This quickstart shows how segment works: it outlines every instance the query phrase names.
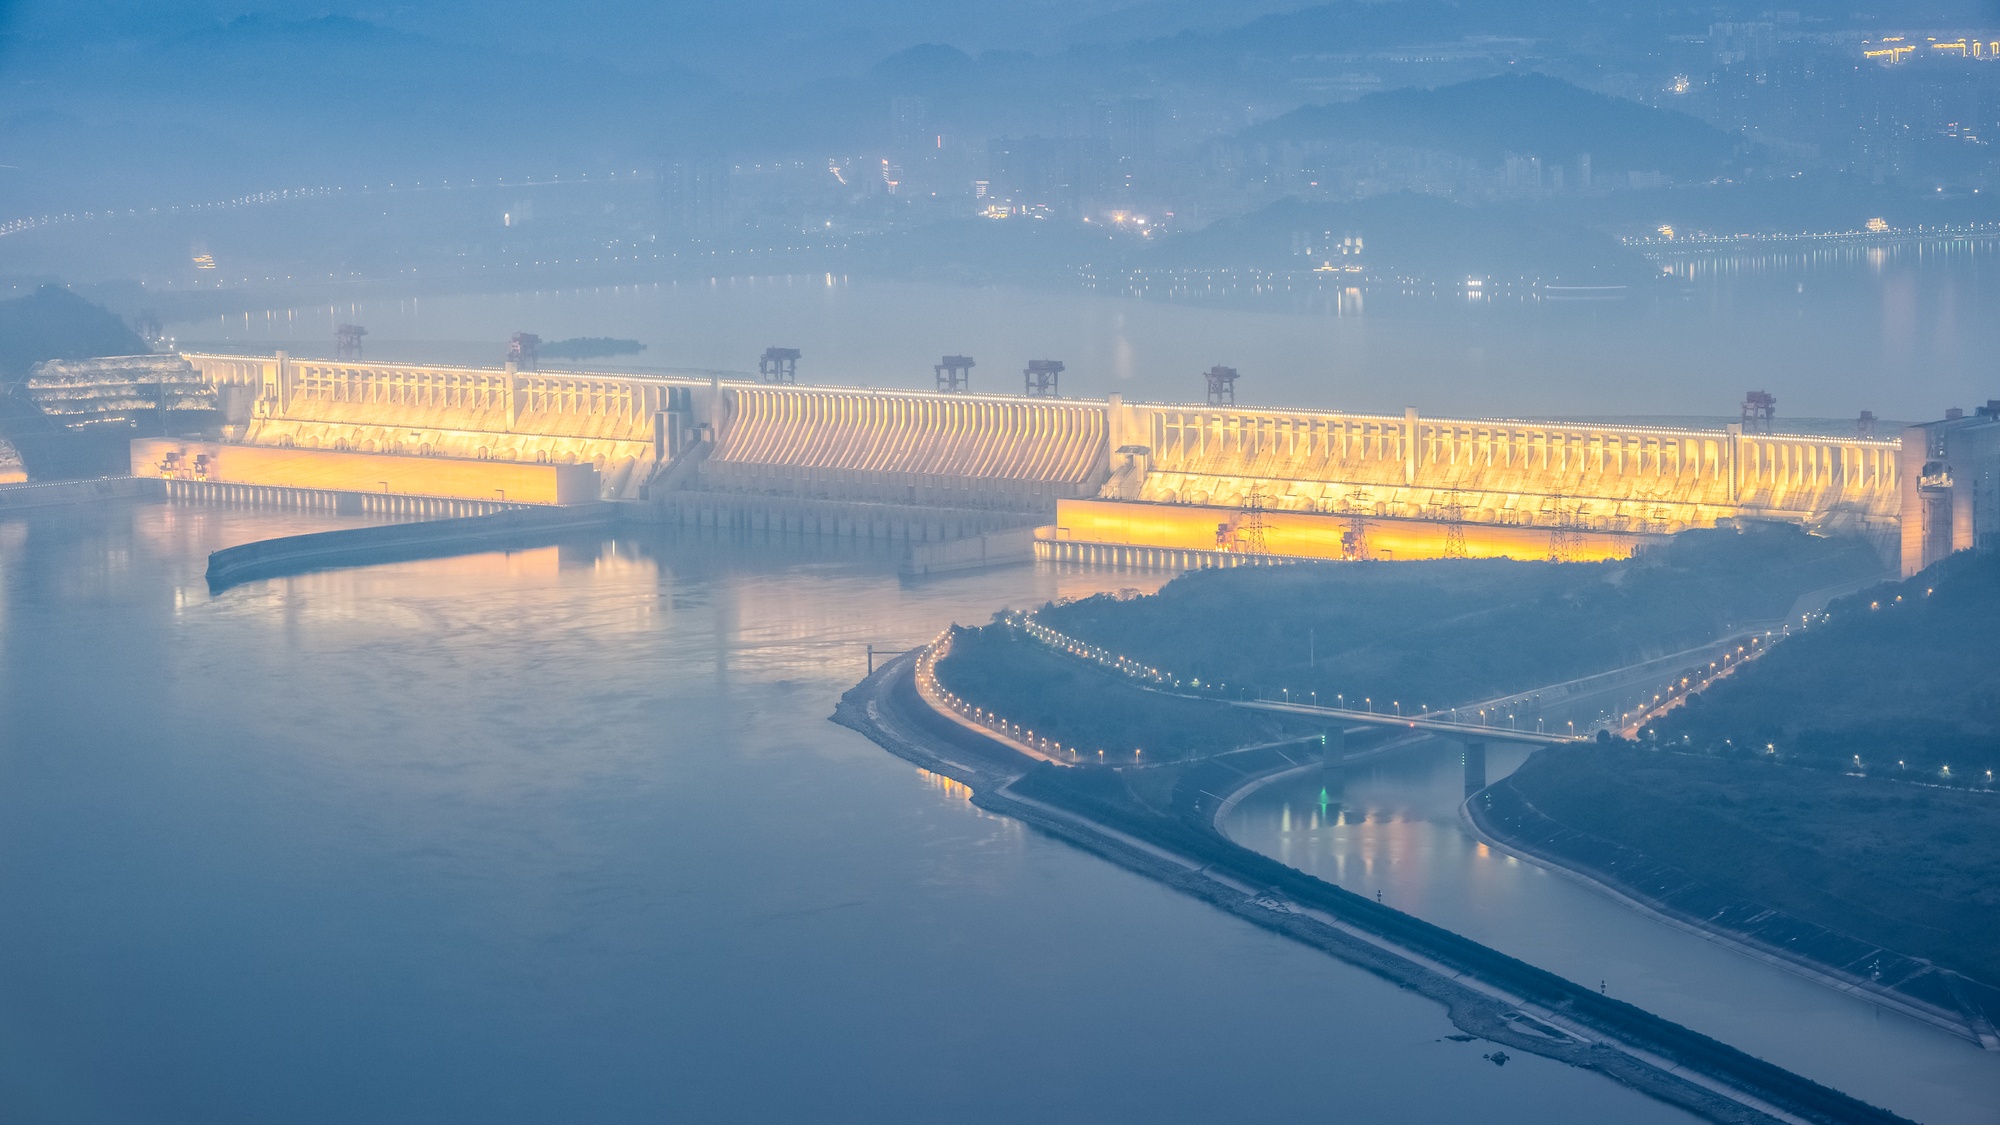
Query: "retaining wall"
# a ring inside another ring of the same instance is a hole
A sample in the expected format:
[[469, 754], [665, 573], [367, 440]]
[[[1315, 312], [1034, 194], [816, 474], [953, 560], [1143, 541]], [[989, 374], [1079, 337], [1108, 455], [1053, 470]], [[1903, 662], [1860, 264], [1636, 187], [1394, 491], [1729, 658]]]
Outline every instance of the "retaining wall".
[[615, 518], [616, 507], [608, 503], [559, 507], [524, 507], [488, 515], [347, 529], [264, 540], [214, 552], [209, 558], [207, 580], [211, 590], [220, 590], [243, 582], [336, 567], [380, 563], [463, 553], [470, 550], [539, 545], [548, 539], [581, 528], [609, 526]]

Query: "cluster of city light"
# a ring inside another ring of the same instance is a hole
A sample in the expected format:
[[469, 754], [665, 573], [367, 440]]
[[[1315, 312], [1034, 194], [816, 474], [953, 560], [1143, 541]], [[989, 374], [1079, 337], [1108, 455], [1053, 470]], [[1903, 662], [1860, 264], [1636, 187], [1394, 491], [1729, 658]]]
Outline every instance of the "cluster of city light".
[[[916, 668], [916, 682], [920, 693], [931, 706], [947, 708], [962, 719], [973, 723], [1045, 759], [1060, 762], [1060, 755], [1067, 754], [1069, 762], [1075, 763], [1079, 757], [1075, 746], [1065, 747], [1060, 741], [1036, 734], [1033, 730], [1004, 718], [997, 713], [972, 704], [943, 685], [936, 675], [937, 662], [950, 654], [952, 633], [948, 628], [919, 653]], [[1098, 750], [1095, 755], [1101, 761], [1105, 758], [1104, 751]], [[1134, 750], [1135, 760], [1142, 752]]]
[[1635, 247], [1664, 246], [1715, 245], [1857, 240], [1886, 234], [1900, 236], [1918, 234], [1937, 236], [2000, 234], [2000, 223], [1924, 224], [1902, 227], [1891, 226], [1881, 216], [1866, 220], [1863, 228], [1837, 231], [1786, 233], [1756, 233], [1716, 234], [1703, 232], [1691, 234], [1679, 233], [1670, 226], [1663, 226], [1652, 236], [1620, 238], [1622, 244]]
[[[1940, 40], [1935, 37], [1926, 37], [1926, 43], [1931, 51], [1955, 52], [1962, 58], [1989, 60], [2000, 60], [2000, 40], [1982, 40], [1962, 36], [1955, 40]], [[1918, 50], [1918, 45], [1902, 36], [1892, 36], [1881, 39], [1878, 46], [1864, 40], [1861, 53], [1863, 58], [1891, 64], [1898, 64]]]

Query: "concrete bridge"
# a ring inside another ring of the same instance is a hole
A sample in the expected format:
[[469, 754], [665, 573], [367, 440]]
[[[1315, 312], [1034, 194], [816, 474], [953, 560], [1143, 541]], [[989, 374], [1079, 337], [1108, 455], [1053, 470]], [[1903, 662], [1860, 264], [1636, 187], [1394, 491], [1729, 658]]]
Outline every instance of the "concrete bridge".
[[1404, 715], [1359, 709], [1265, 700], [1237, 701], [1239, 707], [1305, 716], [1345, 726], [1366, 726], [1425, 733], [1477, 745], [1493, 742], [1510, 742], [1536, 746], [1556, 745], [1591, 741], [1595, 733], [1576, 734], [1569, 731], [1545, 731], [1495, 723], [1461, 721], [1429, 715]]
[[758, 383], [708, 378], [439, 366], [189, 353], [184, 358], [218, 393], [229, 442], [258, 447], [511, 464], [590, 466], [603, 498], [639, 500], [695, 491], [713, 497], [1004, 512], [1021, 525], [1048, 524], [1042, 555], [1082, 558], [1074, 544], [1116, 547], [1120, 558], [1259, 556], [1315, 558], [1393, 558], [1499, 555], [1580, 559], [1623, 556], [1651, 538], [1737, 519], [1779, 519], [1819, 529], [1893, 537], [1901, 515], [1902, 444], [1895, 440], [1745, 433], [1735, 426], [1712, 430], [1248, 408], [922, 392]]

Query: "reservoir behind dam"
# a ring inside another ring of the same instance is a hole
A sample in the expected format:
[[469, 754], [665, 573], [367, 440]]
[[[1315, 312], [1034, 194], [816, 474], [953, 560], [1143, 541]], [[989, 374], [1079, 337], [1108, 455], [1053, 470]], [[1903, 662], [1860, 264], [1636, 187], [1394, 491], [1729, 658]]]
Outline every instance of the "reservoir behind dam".
[[970, 805], [961, 787], [918, 771], [826, 718], [866, 667], [865, 647], [911, 645], [945, 626], [1059, 596], [1159, 583], [1163, 577], [1019, 567], [903, 584], [894, 558], [835, 545], [591, 533], [556, 547], [309, 574], [209, 593], [202, 575], [209, 551], [261, 538], [354, 525], [337, 517], [122, 501], [0, 517], [0, 1117], [42, 1123], [481, 1122], [703, 1120], [1148, 1122], [1330, 1113], [1361, 1119], [1517, 1123], [1689, 1120], [1599, 1076], [1521, 1054], [1496, 1067], [1428, 1001]]

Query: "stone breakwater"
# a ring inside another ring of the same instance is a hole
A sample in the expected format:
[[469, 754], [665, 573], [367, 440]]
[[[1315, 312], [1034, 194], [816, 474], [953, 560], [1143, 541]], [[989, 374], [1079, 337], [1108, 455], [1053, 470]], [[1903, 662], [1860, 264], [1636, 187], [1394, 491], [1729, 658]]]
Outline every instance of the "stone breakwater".
[[1207, 816], [1148, 817], [1070, 797], [1051, 779], [1058, 767], [1038, 763], [932, 709], [916, 691], [914, 652], [892, 661], [844, 695], [832, 719], [919, 766], [968, 785], [978, 806], [1011, 817], [1259, 925], [1338, 957], [1444, 1004], [1456, 1027], [1495, 1043], [1597, 1071], [1635, 1089], [1716, 1122], [1892, 1123], [1906, 1120], [1628, 1004], [1599, 994], [1436, 926], [1358, 896], [1241, 847], [1221, 836]]
[[245, 582], [330, 568], [444, 556], [479, 549], [538, 546], [554, 537], [579, 529], [611, 525], [615, 511], [613, 504], [602, 503], [562, 507], [532, 507], [470, 517], [371, 526], [261, 540], [212, 553], [205, 576], [213, 592]]

